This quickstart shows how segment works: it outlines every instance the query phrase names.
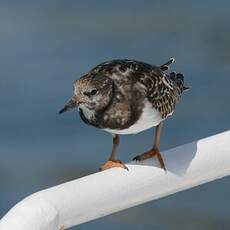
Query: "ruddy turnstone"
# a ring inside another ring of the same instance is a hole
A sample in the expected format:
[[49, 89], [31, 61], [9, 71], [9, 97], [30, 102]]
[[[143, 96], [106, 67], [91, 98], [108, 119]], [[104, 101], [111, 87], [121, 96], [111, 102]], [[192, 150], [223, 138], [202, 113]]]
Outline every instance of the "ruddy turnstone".
[[164, 73], [175, 60], [172, 57], [169, 61], [162, 65], [156, 66], [139, 61], [126, 59], [122, 60], [114, 60], [105, 62], [97, 66], [84, 75], [78, 80], [74, 81], [74, 95], [59, 113], [65, 112], [73, 108], [78, 107], [80, 116], [85, 123], [109, 132], [113, 135], [113, 141], [112, 152], [108, 160], [100, 169], [103, 170], [115, 167], [128, 168], [121, 161], [116, 159], [116, 152], [119, 142], [121, 134], [135, 134], [150, 128], [156, 127], [153, 147], [148, 151], [135, 157], [133, 160], [141, 161], [156, 156], [162, 168], [166, 170], [165, 164], [159, 150], [160, 146], [160, 138], [163, 121], [174, 112], [175, 106], [181, 95], [188, 87], [184, 87], [184, 78], [182, 74], [173, 72], [168, 74]]

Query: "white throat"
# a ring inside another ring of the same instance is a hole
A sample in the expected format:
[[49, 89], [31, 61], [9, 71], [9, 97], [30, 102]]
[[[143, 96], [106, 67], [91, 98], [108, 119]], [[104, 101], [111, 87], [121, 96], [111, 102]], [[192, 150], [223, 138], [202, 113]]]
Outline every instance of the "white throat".
[[93, 110], [91, 110], [84, 105], [85, 104], [80, 104], [78, 108], [80, 108], [82, 110], [83, 114], [87, 120], [93, 120], [91, 119], [95, 117], [95, 111]]

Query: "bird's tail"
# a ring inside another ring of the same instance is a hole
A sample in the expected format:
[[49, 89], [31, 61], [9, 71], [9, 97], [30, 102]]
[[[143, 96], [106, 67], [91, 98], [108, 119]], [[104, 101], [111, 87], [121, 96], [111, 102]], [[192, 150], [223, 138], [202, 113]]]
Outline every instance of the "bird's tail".
[[[184, 78], [183, 74], [179, 73], [172, 72], [169, 74], [169, 78], [177, 84], [181, 91], [181, 92], [189, 90], [192, 87], [188, 87], [184, 85]], [[160, 67], [161, 71], [165, 71], [170, 69], [170, 65], [176, 62], [175, 58], [170, 58], [167, 62], [159, 66], [159, 69]]]
[[189, 90], [191, 87], [185, 86], [184, 83], [184, 75], [182, 73], [178, 73], [172, 72], [169, 74], [169, 78], [176, 83], [181, 90], [181, 92]]
[[174, 58], [170, 58], [169, 61], [168, 61], [160, 66], [158, 67], [163, 71], [169, 70], [171, 64], [175, 63], [175, 59]]

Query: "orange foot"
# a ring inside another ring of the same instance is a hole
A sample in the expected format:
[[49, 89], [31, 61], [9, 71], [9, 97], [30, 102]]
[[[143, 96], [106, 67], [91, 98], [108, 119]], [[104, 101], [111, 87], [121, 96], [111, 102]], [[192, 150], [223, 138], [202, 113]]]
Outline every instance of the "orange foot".
[[128, 167], [119, 160], [111, 160], [107, 161], [103, 166], [101, 166], [99, 170], [102, 171], [112, 168], [117, 167], [122, 168], [128, 170]]
[[167, 171], [165, 166], [164, 161], [158, 149], [157, 149], [154, 148], [150, 150], [144, 153], [133, 158], [133, 160], [140, 161], [147, 160], [145, 159], [151, 158], [156, 156], [160, 164], [161, 168], [165, 170], [166, 171]]

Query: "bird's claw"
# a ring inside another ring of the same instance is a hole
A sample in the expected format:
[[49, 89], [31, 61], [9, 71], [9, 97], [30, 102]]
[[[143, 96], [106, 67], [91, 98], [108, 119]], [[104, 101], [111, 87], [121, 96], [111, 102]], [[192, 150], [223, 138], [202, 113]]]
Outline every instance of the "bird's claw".
[[106, 163], [99, 168], [99, 171], [103, 171], [111, 168], [122, 168], [127, 170], [128, 171], [129, 171], [128, 167], [123, 163], [119, 160], [108, 160]]
[[139, 155], [135, 157], [131, 160], [134, 161], [141, 161], [141, 155]]
[[134, 160], [132, 161], [142, 161], [153, 157], [157, 157], [158, 160], [162, 169], [166, 172], [167, 172], [167, 170], [165, 166], [164, 161], [159, 151], [159, 150], [153, 148], [153, 149], [150, 150], [142, 154], [138, 155], [132, 159]]

